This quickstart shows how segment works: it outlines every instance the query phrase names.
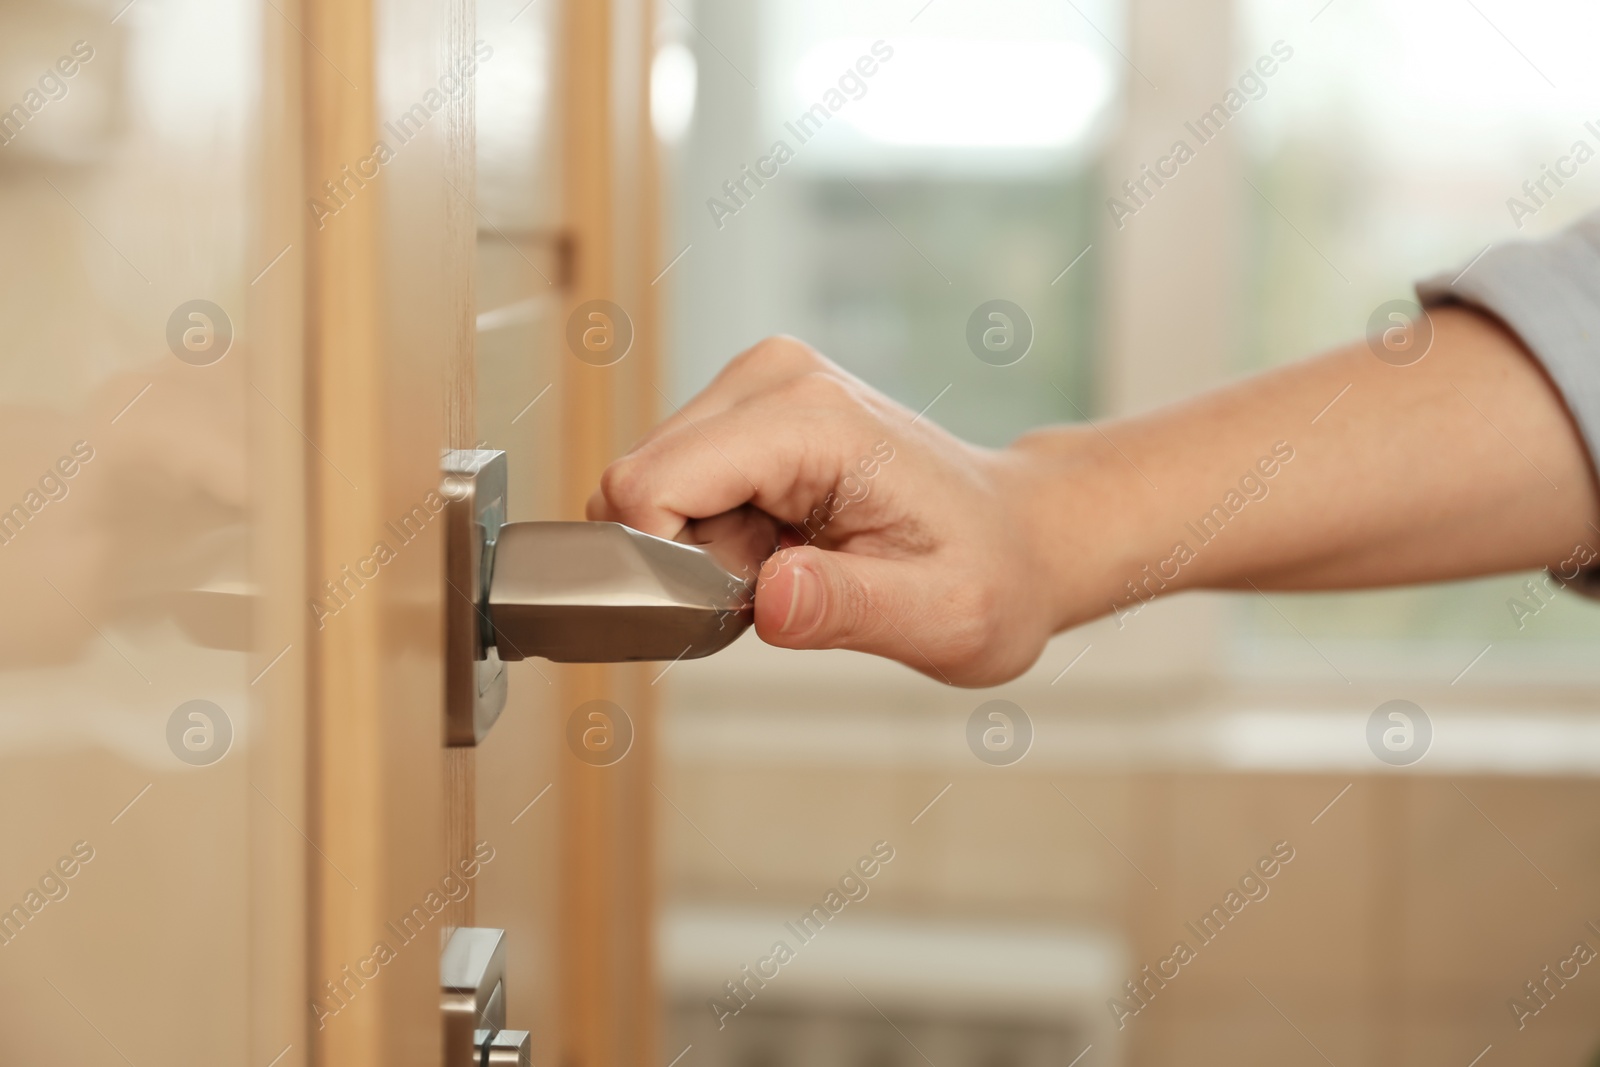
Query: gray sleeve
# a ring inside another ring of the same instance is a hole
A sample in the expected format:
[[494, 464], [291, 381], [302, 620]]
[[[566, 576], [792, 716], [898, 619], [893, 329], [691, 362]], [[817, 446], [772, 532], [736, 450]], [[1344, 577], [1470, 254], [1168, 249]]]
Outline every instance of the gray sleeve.
[[[1582, 434], [1593, 468], [1600, 471], [1600, 214], [1597, 210], [1561, 233], [1544, 239], [1492, 246], [1463, 269], [1424, 279], [1415, 288], [1424, 307], [1456, 303], [1487, 311], [1516, 333], [1553, 381]], [[1600, 595], [1600, 567], [1583, 573], [1564, 584], [1591, 595]]]

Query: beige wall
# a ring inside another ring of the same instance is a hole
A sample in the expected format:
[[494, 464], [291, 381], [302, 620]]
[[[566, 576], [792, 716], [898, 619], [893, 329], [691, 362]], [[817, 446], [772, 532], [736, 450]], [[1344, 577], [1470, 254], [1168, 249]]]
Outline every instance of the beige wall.
[[[664, 906], [802, 913], [873, 840], [889, 839], [898, 852], [865, 901], [840, 915], [838, 938], [889, 919], [922, 922], [931, 936], [972, 924], [1111, 937], [1126, 956], [1093, 1009], [1101, 1044], [1100, 1061], [1145, 1064], [1317, 1061], [1306, 1036], [1336, 1064], [1469, 1063], [1486, 1045], [1521, 1062], [1585, 1065], [1600, 1046], [1600, 971], [1586, 969], [1520, 1032], [1506, 1002], [1581, 938], [1600, 951], [1600, 910], [1587, 888], [1600, 880], [1600, 784], [1553, 751], [1544, 770], [1511, 771], [1508, 752], [1527, 729], [1585, 729], [1591, 701], [1584, 689], [1437, 688], [1416, 693], [1442, 731], [1437, 749], [1412, 769], [1384, 770], [1360, 741], [1369, 687], [1294, 686], [1049, 683], [1050, 669], [995, 693], [968, 693], [914, 680], [897, 668], [861, 669], [843, 655], [788, 653], [742, 645], [675, 678], [664, 720], [662, 788], [676, 806], [658, 811]], [[1037, 737], [1028, 755], [1011, 767], [986, 767], [967, 750], [962, 732], [969, 710], [997, 694], [1030, 708]], [[1118, 1035], [1104, 1001], [1144, 963], [1156, 964], [1179, 938], [1200, 950]], [[1211, 945], [1186, 930], [1282, 840], [1295, 855]], [[677, 1054], [696, 1020], [709, 1022], [714, 983], [687, 981], [668, 989], [679, 1013], [662, 1051]], [[699, 1030], [712, 1058], [740, 1050], [751, 1030]], [[1295, 737], [1295, 722], [1328, 722], [1353, 737], [1353, 744]], [[908, 1024], [918, 1016], [914, 999], [888, 1014]], [[1006, 1010], [974, 998], [977, 1014], [1006, 1019]], [[1078, 1006], [1063, 1000], [1059, 1018], [1078, 1020]], [[1473, 747], [1459, 740], [1475, 729], [1490, 733]], [[766, 998], [774, 1006], [785, 998], [784, 978]]]

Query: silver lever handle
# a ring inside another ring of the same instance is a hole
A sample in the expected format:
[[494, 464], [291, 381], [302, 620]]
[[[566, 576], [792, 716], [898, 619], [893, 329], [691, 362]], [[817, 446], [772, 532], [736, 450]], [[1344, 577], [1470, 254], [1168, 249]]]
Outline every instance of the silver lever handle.
[[610, 522], [509, 523], [501, 527], [495, 543], [488, 600], [493, 644], [503, 661], [536, 656], [560, 662], [614, 662], [700, 658], [730, 645], [752, 622], [754, 585], [760, 562], [772, 548], [772, 525], [750, 513], [722, 523], [722, 536], [708, 544], [685, 544], [656, 537]]
[[730, 645], [753, 621], [753, 589], [761, 564], [777, 546], [776, 522], [758, 510], [743, 508], [692, 524], [676, 542], [654, 537], [614, 523], [588, 522], [506, 523], [508, 484], [505, 452], [494, 450], [455, 450], [444, 454], [441, 493], [445, 503], [445, 738], [451, 746], [472, 746], [483, 740], [505, 706], [508, 682], [503, 662], [535, 656], [563, 662], [615, 662], [703, 657]]

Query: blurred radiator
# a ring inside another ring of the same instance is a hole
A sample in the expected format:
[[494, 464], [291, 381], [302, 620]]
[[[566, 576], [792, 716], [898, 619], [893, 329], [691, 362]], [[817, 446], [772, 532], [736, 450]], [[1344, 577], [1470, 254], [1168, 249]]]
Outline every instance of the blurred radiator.
[[[658, 956], [666, 1005], [666, 1063], [690, 1045], [695, 1067], [835, 1067], [839, 1065], [971, 1067], [1064, 1067], [1093, 1045], [1096, 1065], [1115, 1064], [1120, 1056], [1105, 1002], [1115, 994], [1126, 956], [1117, 938], [1103, 931], [1011, 924], [976, 924], [843, 913], [819, 932], [796, 926], [797, 915], [697, 907], [669, 908], [661, 918]], [[777, 960], [779, 943], [793, 951], [784, 963]]]

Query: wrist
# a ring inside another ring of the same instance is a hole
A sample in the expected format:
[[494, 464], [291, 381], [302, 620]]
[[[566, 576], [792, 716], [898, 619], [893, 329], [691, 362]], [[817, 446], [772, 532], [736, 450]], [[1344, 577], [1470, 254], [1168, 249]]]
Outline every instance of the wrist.
[[1015, 482], [1006, 495], [1015, 502], [1019, 528], [1030, 548], [1030, 563], [1049, 598], [1053, 633], [1108, 614], [1135, 600], [1129, 584], [1142, 580], [1142, 566], [1160, 556], [1150, 533], [1159, 527], [1150, 514], [1155, 490], [1122, 452], [1092, 427], [1064, 427], [1031, 432], [1018, 439], [1006, 452]]

